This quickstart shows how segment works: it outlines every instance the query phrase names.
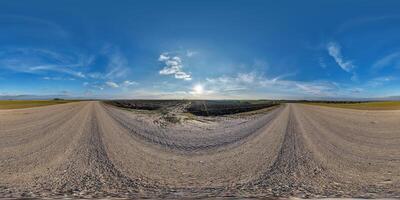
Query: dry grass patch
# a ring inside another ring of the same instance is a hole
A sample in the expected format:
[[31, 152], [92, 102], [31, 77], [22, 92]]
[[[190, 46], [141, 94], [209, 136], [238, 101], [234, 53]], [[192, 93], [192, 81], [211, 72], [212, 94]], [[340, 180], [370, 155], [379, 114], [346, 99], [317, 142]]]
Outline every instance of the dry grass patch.
[[0, 100], [0, 109], [17, 109], [34, 107], [43, 106], [54, 105], [72, 102], [77, 102], [74, 100]]
[[400, 101], [382, 101], [378, 102], [370, 102], [350, 103], [306, 103], [308, 104], [315, 105], [332, 107], [343, 108], [353, 109], [364, 110], [400, 110]]

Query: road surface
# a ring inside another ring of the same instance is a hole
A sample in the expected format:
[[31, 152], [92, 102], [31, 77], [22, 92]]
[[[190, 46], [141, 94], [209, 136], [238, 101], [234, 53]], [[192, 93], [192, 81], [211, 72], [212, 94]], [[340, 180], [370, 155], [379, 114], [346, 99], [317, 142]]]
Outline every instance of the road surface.
[[253, 119], [240, 124], [202, 132], [185, 129], [172, 131], [165, 127], [156, 128], [145, 120], [139, 119], [135, 113], [120, 109], [98, 102], [92, 101], [16, 110], [0, 110], [0, 197], [169, 197], [173, 198], [184, 197], [230, 196], [249, 197], [253, 196], [270, 197], [400, 197], [400, 111], [364, 111], [295, 104], [283, 105]]

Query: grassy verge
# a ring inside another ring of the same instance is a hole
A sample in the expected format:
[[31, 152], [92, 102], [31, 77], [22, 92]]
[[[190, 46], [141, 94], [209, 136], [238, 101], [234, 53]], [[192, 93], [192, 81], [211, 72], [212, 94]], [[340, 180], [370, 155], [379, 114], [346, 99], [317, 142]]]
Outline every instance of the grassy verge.
[[74, 100], [0, 100], [0, 109], [17, 109], [34, 107], [43, 106], [54, 105], [72, 102], [77, 102]]
[[315, 105], [332, 107], [343, 108], [353, 109], [364, 110], [400, 110], [400, 101], [384, 101], [380, 102], [371, 102], [351, 103], [305, 103], [308, 104]]

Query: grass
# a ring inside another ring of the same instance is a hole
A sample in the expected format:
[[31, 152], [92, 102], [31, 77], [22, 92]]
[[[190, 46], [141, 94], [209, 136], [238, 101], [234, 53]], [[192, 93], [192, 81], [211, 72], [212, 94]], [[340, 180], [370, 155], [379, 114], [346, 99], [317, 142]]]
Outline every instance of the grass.
[[400, 110], [400, 101], [382, 101], [378, 102], [371, 102], [351, 103], [306, 103], [308, 104], [315, 105], [332, 107], [343, 108], [353, 109], [364, 110]]
[[75, 100], [0, 100], [0, 109], [17, 109], [34, 107], [43, 106], [54, 105], [72, 102], [75, 102]]

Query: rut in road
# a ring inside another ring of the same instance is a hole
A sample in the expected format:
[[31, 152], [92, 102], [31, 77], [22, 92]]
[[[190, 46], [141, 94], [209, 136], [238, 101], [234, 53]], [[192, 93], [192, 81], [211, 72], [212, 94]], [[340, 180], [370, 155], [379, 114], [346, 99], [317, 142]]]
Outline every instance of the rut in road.
[[[103, 141], [102, 134], [103, 134], [99, 128], [97, 116], [93, 103], [88, 114], [85, 121], [86, 125], [82, 131], [83, 134], [78, 136], [76, 143], [63, 164], [44, 177], [40, 180], [36, 181], [40, 188], [46, 188], [54, 190], [59, 193], [67, 192], [72, 193], [78, 191], [83, 194], [87, 193], [102, 192], [137, 192], [137, 182], [123, 175], [114, 165], [108, 157]], [[57, 177], [54, 181], [53, 177]]]
[[374, 197], [398, 197], [400, 185], [400, 151], [399, 122], [400, 112], [394, 111], [386, 112], [358, 111], [294, 104], [284, 105], [251, 118], [227, 118], [207, 128], [195, 127], [183, 124], [162, 129], [153, 123], [149, 117], [96, 102], [79, 102], [47, 107], [0, 111], [0, 197], [54, 196], [73, 195], [77, 197], [103, 197], [107, 196], [124, 197], [195, 197], [232, 195], [237, 196], [289, 196], [308, 197], [312, 196], [351, 197], [357, 196]]
[[[187, 130], [182, 134], [176, 134], [180, 130], [161, 128], [150, 123], [149, 122], [137, 119], [135, 115], [130, 114], [125, 111], [113, 108], [108, 106], [105, 109], [108, 115], [112, 117], [112, 119], [119, 123], [119, 125], [129, 131], [132, 136], [150, 143], [158, 145], [163, 147], [191, 153], [200, 151], [211, 150], [242, 142], [252, 135], [253, 137], [256, 133], [260, 133], [258, 130], [264, 127], [275, 119], [283, 108], [283, 107], [270, 111], [270, 113], [260, 116], [256, 119], [245, 123], [238, 124], [234, 127], [229, 127], [225, 126], [221, 127], [216, 127], [212, 130], [208, 129], [205, 131], [199, 131]], [[198, 135], [208, 135], [206, 136], [200, 136]]]
[[[298, 123], [296, 113], [292, 105], [289, 105], [289, 115], [284, 133], [284, 138], [277, 157], [270, 168], [266, 171], [257, 179], [245, 185], [252, 190], [262, 190], [266, 189], [276, 195], [285, 196], [301, 196], [306, 197], [305, 194], [323, 194], [329, 192], [329, 190], [344, 190], [336, 185], [335, 188], [330, 188], [330, 184], [335, 178], [333, 175], [326, 171], [322, 165], [315, 161], [312, 154], [305, 144], [305, 139], [302, 135], [301, 129]], [[320, 188], [321, 184], [327, 187], [325, 188]]]

